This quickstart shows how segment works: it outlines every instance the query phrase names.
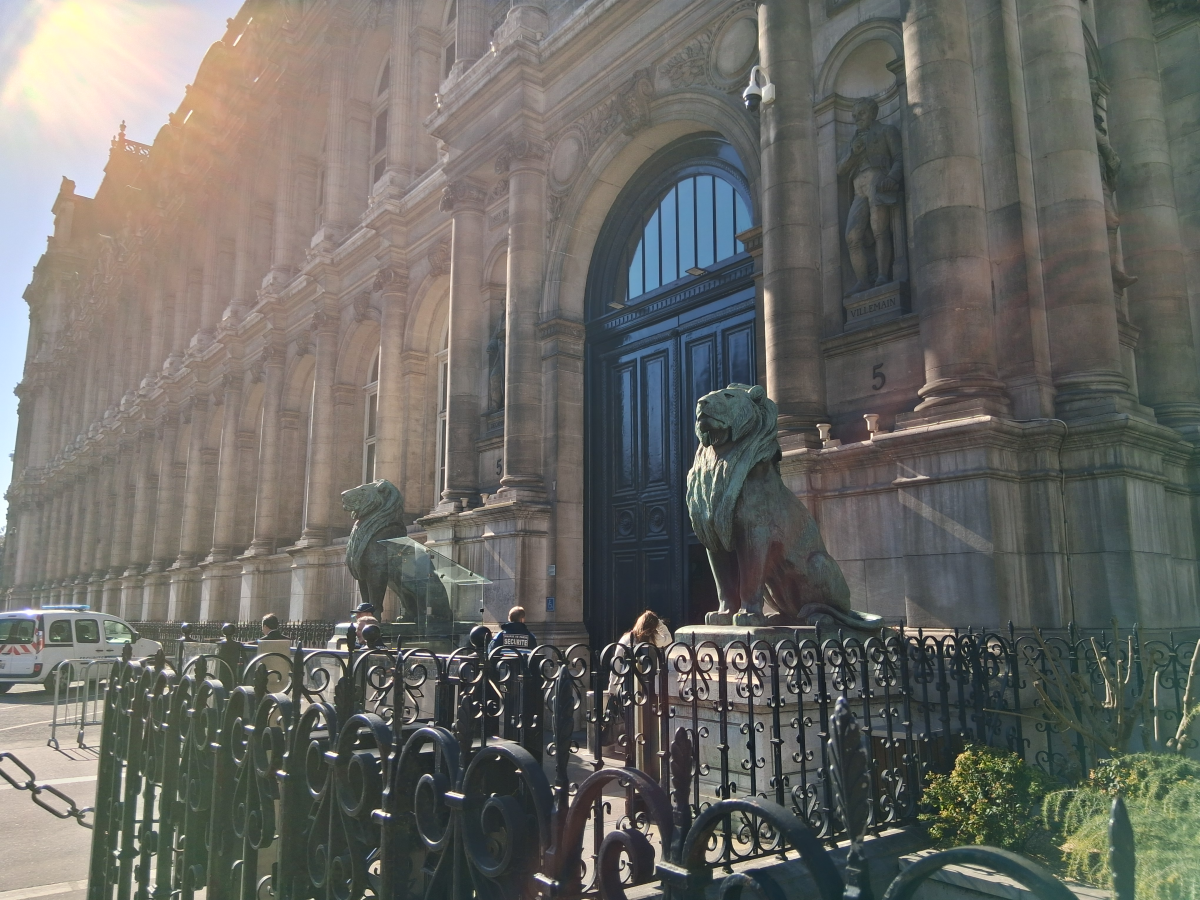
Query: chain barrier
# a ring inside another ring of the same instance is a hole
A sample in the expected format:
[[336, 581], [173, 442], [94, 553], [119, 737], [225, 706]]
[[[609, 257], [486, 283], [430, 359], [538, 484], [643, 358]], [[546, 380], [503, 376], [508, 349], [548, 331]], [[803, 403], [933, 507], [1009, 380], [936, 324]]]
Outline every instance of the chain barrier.
[[[12, 753], [5, 751], [0, 753], [0, 776], [17, 791], [29, 791], [33, 803], [60, 819], [74, 819], [80, 826], [93, 830], [94, 824], [84, 820], [87, 815], [94, 813], [94, 807], [80, 808], [73, 799], [53, 785], [47, 784], [38, 784], [35, 773]], [[26, 776], [24, 782], [15, 778], [4, 769], [4, 761], [9, 761]], [[41, 798], [42, 794], [49, 794], [67, 807], [63, 810]]]

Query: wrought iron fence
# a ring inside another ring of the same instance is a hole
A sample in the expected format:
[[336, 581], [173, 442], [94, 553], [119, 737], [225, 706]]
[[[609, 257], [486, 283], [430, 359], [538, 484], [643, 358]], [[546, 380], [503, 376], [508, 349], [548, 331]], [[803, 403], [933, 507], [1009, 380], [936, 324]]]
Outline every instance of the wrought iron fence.
[[[199, 642], [215, 642], [223, 637], [223, 628], [227, 625], [234, 626], [236, 639], [243, 641], [256, 641], [261, 635], [261, 621], [253, 621], [229, 623], [215, 621], [192, 622], [137, 621], [129, 623], [141, 636], [159, 642], [170, 649], [183, 636], [182, 627], [187, 626], [187, 639]], [[280, 627], [285, 636], [307, 648], [323, 648], [334, 633], [335, 623], [312, 620], [283, 623]]]
[[[890, 633], [864, 641], [799, 632], [785, 640], [608, 647], [596, 655], [584, 646], [486, 653], [488, 631], [477, 628], [470, 646], [442, 655], [420, 648], [398, 651], [380, 646], [378, 630], [367, 627], [368, 647], [261, 655], [230, 638], [174, 671], [165, 658], [121, 664], [107, 696], [89, 900], [179, 892], [183, 900], [206, 888], [210, 897], [352, 898], [621, 896], [625, 885], [660, 879], [672, 897], [694, 896], [719, 868], [797, 848], [821, 880], [821, 844], [913, 822], [927, 774], [945, 769], [968, 740], [1011, 747], [1061, 777], [1087, 766], [1089, 751], [1040, 718], [1030, 683], [1058, 663], [1088, 676], [1106, 654], [1121, 655], [1156, 689], [1143, 730], [1148, 741], [1177, 714], [1193, 642], [1095, 643], [1074, 632], [1040, 643], [1019, 635]], [[837, 774], [846, 740], [860, 748], [859, 774]]]

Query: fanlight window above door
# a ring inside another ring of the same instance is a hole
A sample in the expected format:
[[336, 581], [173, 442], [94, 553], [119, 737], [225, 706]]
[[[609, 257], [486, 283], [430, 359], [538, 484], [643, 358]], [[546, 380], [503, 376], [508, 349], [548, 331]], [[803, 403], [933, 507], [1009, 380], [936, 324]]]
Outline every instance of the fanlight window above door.
[[629, 302], [680, 279], [701, 275], [710, 267], [742, 252], [745, 248], [735, 235], [751, 227], [751, 217], [746, 202], [733, 184], [718, 175], [700, 174], [686, 177], [674, 184], [649, 211], [643, 220], [640, 236], [629, 252], [624, 301]]

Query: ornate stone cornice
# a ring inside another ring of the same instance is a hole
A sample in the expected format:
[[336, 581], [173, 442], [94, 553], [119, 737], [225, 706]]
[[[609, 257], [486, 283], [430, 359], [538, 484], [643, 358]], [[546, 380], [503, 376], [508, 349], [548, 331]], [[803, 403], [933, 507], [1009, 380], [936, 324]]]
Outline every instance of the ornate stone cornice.
[[481, 210], [487, 199], [487, 191], [473, 182], [465, 179], [461, 179], [449, 183], [444, 187], [440, 207], [443, 212], [450, 212], [456, 209], [475, 208]]
[[495, 171], [499, 174], [510, 172], [515, 168], [537, 166], [545, 162], [549, 151], [548, 145], [544, 141], [527, 134], [517, 134], [507, 138], [501, 148], [495, 164]]

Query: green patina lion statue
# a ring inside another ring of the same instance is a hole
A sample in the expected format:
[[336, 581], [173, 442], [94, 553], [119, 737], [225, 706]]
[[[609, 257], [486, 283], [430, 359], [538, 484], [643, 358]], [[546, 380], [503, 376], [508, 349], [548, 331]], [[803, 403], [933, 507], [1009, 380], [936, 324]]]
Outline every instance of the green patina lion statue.
[[850, 592], [838, 563], [828, 554], [813, 516], [783, 482], [778, 467], [782, 452], [777, 438], [777, 408], [761, 386], [735, 384], [707, 394], [697, 402], [695, 430], [700, 444], [687, 478], [687, 505], [693, 529], [705, 547], [717, 585], [719, 610], [706, 616], [706, 624], [750, 626], [769, 624], [762, 608], [766, 599], [779, 613], [769, 621], [774, 624], [807, 624], [823, 616], [854, 629], [866, 630], [878, 627], [880, 617], [853, 611], [849, 606]]
[[390, 586], [400, 601], [400, 621], [423, 622], [437, 632], [449, 628], [451, 612], [445, 588], [432, 572], [427, 556], [408, 547], [388, 546], [384, 541], [407, 535], [403, 520], [403, 496], [397, 487], [385, 478], [347, 490], [341, 494], [342, 505], [355, 519], [347, 546], [346, 563], [352, 577], [358, 582], [362, 601], [373, 604], [377, 613], [382, 613], [385, 593]]

